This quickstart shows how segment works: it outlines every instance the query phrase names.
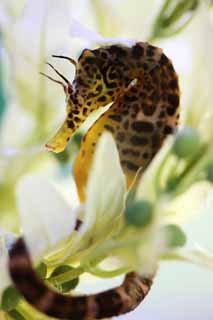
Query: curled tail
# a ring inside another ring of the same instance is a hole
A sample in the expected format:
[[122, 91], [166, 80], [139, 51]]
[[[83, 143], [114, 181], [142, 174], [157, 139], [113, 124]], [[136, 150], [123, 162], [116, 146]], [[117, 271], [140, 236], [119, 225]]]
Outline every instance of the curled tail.
[[80, 320], [99, 319], [107, 317], [117, 316], [128, 312], [136, 308], [147, 295], [152, 285], [152, 279], [150, 278], [141, 277], [137, 274], [133, 272], [127, 274], [123, 282], [119, 287], [96, 294], [77, 296], [64, 295], [47, 286], [37, 275], [33, 268], [24, 240], [19, 238], [9, 253], [9, 266], [10, 274], [15, 286], [25, 299], [30, 304], [40, 311], [48, 316], [63, 319], [76, 319]]

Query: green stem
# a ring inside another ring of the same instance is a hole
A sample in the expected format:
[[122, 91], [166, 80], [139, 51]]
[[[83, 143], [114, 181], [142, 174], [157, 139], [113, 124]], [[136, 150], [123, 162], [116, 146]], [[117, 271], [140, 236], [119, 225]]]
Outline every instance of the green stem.
[[27, 320], [46, 320], [50, 319], [50, 318], [43, 314], [37, 311], [28, 304], [27, 304], [23, 299], [20, 304], [16, 307], [16, 310]]
[[[197, 174], [198, 174], [199, 174], [199, 170], [198, 168], [203, 166], [203, 162], [202, 161], [206, 156], [208, 154], [208, 150], [209, 146], [207, 144], [203, 144], [198, 151], [188, 164], [183, 171], [177, 178], [175, 182], [176, 186], [175, 190], [174, 191], [175, 196], [179, 195], [180, 194], [184, 191], [188, 184], [186, 184], [186, 181], [190, 179], [188, 178], [193, 175], [193, 181], [197, 178]], [[198, 173], [194, 176], [194, 175], [195, 167], [197, 172]], [[185, 187], [184, 185], [185, 183]]]
[[123, 274], [125, 274], [131, 271], [131, 269], [129, 268], [125, 268], [125, 267], [110, 271], [104, 270], [100, 268], [95, 267], [93, 268], [89, 268], [88, 271], [91, 274], [97, 277], [104, 278], [111, 278], [119, 276]]
[[59, 285], [68, 281], [70, 281], [78, 277], [85, 272], [85, 268], [80, 266], [80, 267], [73, 269], [72, 270], [61, 274], [54, 277], [48, 278], [47, 281], [52, 284], [55, 285]]
[[154, 183], [156, 191], [156, 194], [160, 194], [164, 191], [163, 190], [161, 183], [161, 180], [163, 173], [166, 167], [168, 172], [168, 160], [171, 155], [170, 150], [171, 149], [168, 149], [167, 154], [165, 156], [163, 161], [161, 161], [161, 163], [154, 178]]
[[186, 1], [184, 0], [176, 5], [176, 7], [170, 16], [166, 19], [164, 19], [164, 27], [168, 27], [180, 19], [184, 12], [187, 13], [185, 12], [189, 11], [192, 6], [192, 2], [190, 1]]
[[[178, 3], [168, 18], [166, 15], [166, 11], [168, 8], [171, 2], [170, 0], [166, 0], [163, 5], [159, 13], [153, 26], [151, 35], [149, 39], [149, 41], [154, 41], [159, 38], [165, 38], [176, 35], [177, 34], [181, 32], [191, 21], [193, 17], [193, 13], [192, 11], [196, 12], [197, 5], [194, 1], [194, 0], [189, 1], [189, 0], [185, 1], [185, 0]], [[168, 29], [173, 25], [179, 20], [180, 20], [183, 15], [188, 13], [191, 12], [191, 15], [186, 22], [185, 22], [180, 26], [178, 26], [175, 30], [175, 27], [172, 31]]]
[[103, 261], [103, 257], [107, 257], [109, 254], [112, 256], [117, 252], [115, 251], [125, 248], [129, 247], [134, 248], [140, 242], [141, 242], [146, 239], [147, 234], [148, 230], [147, 231], [147, 232], [137, 234], [125, 239], [108, 240], [100, 245], [96, 247], [96, 249], [87, 256], [85, 260], [85, 265], [87, 262], [87, 266], [95, 260], [96, 260], [97, 262], [100, 257]]
[[161, 36], [159, 30], [161, 30], [161, 24], [163, 15], [166, 10], [170, 4], [171, 2], [171, 0], [165, 0], [157, 16], [153, 25], [151, 34], [148, 40], [149, 42], [153, 42], [154, 41]]
[[34, 318], [34, 316], [25, 308], [23, 304], [19, 304], [16, 308], [17, 311], [27, 320], [33, 320]]

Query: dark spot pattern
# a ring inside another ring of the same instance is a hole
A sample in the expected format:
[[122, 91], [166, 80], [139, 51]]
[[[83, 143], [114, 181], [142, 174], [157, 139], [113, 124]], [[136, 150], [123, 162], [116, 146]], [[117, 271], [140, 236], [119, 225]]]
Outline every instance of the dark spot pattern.
[[169, 94], [168, 97], [168, 101], [173, 107], [177, 108], [179, 104], [179, 96], [173, 94]]
[[138, 146], [143, 146], [148, 144], [148, 139], [145, 137], [138, 136], [134, 135], [132, 135], [130, 140], [133, 145]]
[[148, 105], [144, 103], [143, 105], [142, 103], [142, 109], [145, 115], [147, 116], [151, 116], [155, 113], [156, 109], [156, 106], [154, 105]]
[[159, 62], [160, 62], [161, 65], [168, 65], [169, 64], [169, 60], [165, 54], [162, 54]]
[[75, 126], [73, 121], [71, 120], [67, 120], [67, 124], [69, 129], [73, 129]]
[[136, 121], [132, 123], [132, 127], [134, 131], [135, 130], [137, 132], [152, 132], [154, 129], [153, 124], [151, 122], [141, 121]]
[[168, 125], [166, 127], [165, 125], [164, 132], [165, 135], [172, 134], [174, 130], [173, 127], [172, 127]]
[[126, 160], [122, 160], [121, 163], [122, 165], [127, 167], [129, 170], [133, 171], [137, 171], [139, 168], [140, 167], [136, 164], [130, 161]]
[[104, 96], [100, 96], [97, 100], [99, 102], [105, 102], [107, 100], [106, 96], [102, 95]]
[[115, 131], [113, 127], [108, 124], [106, 124], [105, 123], [104, 128], [112, 133], [114, 133], [114, 131]]
[[118, 132], [116, 138], [119, 142], [123, 142], [125, 139], [125, 133], [123, 132]]
[[142, 47], [138, 44], [137, 43], [134, 47], [133, 45], [132, 52], [132, 57], [135, 59], [140, 59], [144, 54], [144, 48]]
[[[94, 65], [92, 60], [87, 63], [82, 55], [83, 68], [86, 68], [93, 73], [90, 84], [91, 90], [86, 90], [87, 96], [86, 100], [92, 102], [91, 111], [96, 109], [100, 106], [112, 102], [112, 104], [106, 112], [104, 118], [101, 117], [94, 125], [94, 136], [99, 137], [102, 131], [107, 130], [112, 133], [116, 141], [121, 161], [128, 161], [132, 163], [137, 167], [146, 167], [162, 144], [163, 140], [172, 129], [176, 127], [178, 123], [177, 118], [179, 103], [179, 94], [178, 79], [170, 60], [164, 53], [156, 47], [148, 44], [139, 42], [131, 47], [127, 47], [122, 45], [113, 45], [104, 47], [90, 51], [85, 51], [85, 55], [96, 59]], [[93, 79], [97, 79], [97, 75], [101, 75], [101, 81], [94, 84]], [[134, 79], [138, 79], [136, 83], [130, 85]], [[85, 74], [82, 68], [81, 75]], [[125, 165], [123, 170], [127, 169], [127, 165]], [[90, 110], [84, 113], [88, 115]], [[130, 173], [126, 173], [127, 177]]]
[[117, 122], [121, 122], [122, 119], [120, 115], [115, 114], [111, 114], [110, 113], [109, 118]]
[[172, 106], [167, 107], [167, 113], [169, 116], [173, 116], [176, 112], [176, 108], [173, 104]]

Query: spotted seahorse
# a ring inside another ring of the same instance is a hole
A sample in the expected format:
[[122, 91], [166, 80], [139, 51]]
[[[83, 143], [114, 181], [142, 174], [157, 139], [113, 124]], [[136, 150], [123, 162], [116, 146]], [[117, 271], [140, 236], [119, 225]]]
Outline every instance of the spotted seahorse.
[[[75, 65], [75, 77], [72, 84], [56, 70], [58, 74], [63, 78], [64, 82], [52, 79], [62, 85], [66, 94], [67, 108], [67, 117], [56, 135], [46, 146], [55, 152], [63, 151], [70, 138], [93, 111], [112, 102], [108, 110], [102, 114], [98, 120], [92, 125], [83, 140], [81, 148], [74, 165], [74, 174], [80, 198], [84, 202], [85, 188], [96, 144], [103, 131], [110, 131], [116, 142], [122, 167], [129, 187], [134, 179], [139, 168], [143, 172], [161, 146], [166, 136], [174, 131], [178, 124], [179, 112], [179, 91], [178, 78], [171, 61], [160, 49], [147, 43], [138, 42], [131, 47], [120, 45], [114, 45], [103, 47], [94, 50], [84, 49], [77, 62], [70, 58], [61, 56], [57, 57], [65, 58]], [[82, 320], [115, 316], [131, 311], [142, 301], [149, 291], [153, 279], [141, 277], [134, 272], [127, 274], [123, 284], [117, 288], [93, 295], [74, 297], [59, 293], [48, 287], [37, 276], [33, 269], [27, 249], [23, 239], [18, 239], [10, 253], [9, 268], [14, 284], [27, 301], [40, 311], [50, 316], [62, 319], [77, 319]]]

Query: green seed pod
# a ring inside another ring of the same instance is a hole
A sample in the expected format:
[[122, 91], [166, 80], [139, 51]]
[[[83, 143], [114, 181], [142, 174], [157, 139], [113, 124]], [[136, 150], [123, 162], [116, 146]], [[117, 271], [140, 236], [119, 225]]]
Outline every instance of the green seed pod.
[[6, 288], [3, 293], [2, 297], [1, 308], [6, 311], [9, 311], [15, 308], [19, 302], [20, 298], [20, 296], [18, 292], [14, 287], [10, 286], [11, 287]]
[[182, 158], [187, 158], [193, 154], [197, 149], [199, 146], [200, 142], [200, 138], [196, 130], [192, 128], [188, 127], [187, 127], [183, 129], [177, 134], [173, 147], [173, 151], [177, 157]]
[[[59, 285], [55, 285], [56, 288], [60, 290], [64, 293], [68, 292], [72, 290], [77, 286], [79, 282], [79, 278], [76, 278], [69, 281], [63, 283]], [[54, 277], [59, 275], [70, 271], [74, 269], [71, 266], [67, 265], [63, 265], [58, 267], [52, 272], [51, 277]]]
[[134, 203], [130, 206], [126, 208], [125, 213], [125, 219], [127, 224], [132, 225], [139, 228], [143, 227], [147, 225], [151, 222], [153, 215], [153, 209], [151, 203], [145, 200], [141, 201], [138, 201]]
[[179, 226], [172, 224], [168, 225], [167, 224], [164, 228], [163, 226], [163, 230], [166, 236], [167, 242], [167, 243], [170, 248], [181, 247], [185, 245], [187, 239], [185, 234], [181, 229]]

